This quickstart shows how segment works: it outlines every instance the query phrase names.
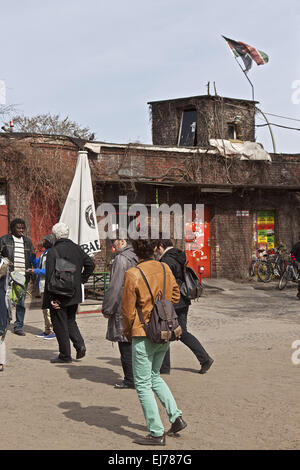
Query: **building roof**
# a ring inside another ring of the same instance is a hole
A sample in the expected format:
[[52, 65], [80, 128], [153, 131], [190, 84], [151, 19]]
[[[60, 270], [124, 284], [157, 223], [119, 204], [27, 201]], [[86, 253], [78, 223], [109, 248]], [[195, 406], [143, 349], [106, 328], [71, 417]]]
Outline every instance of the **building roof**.
[[248, 100], [242, 98], [240, 99], [237, 98], [225, 97], [217, 95], [197, 95], [199, 96], [194, 96], [186, 97], [176, 98], [161, 100], [151, 101], [147, 102], [147, 104], [151, 104], [158, 103], [174, 101], [183, 101], [191, 99], [221, 99], [233, 101], [240, 102], [244, 102], [254, 104], [259, 103], [258, 101]]

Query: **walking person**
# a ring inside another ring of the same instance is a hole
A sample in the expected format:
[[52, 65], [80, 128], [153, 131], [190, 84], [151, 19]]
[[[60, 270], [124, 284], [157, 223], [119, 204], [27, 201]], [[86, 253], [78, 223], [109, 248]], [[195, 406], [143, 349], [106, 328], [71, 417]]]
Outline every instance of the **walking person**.
[[[182, 334], [179, 340], [183, 343], [194, 353], [201, 366], [199, 373], [203, 374], [207, 372], [214, 362], [197, 338], [190, 333], [187, 329], [187, 320], [188, 312], [191, 301], [181, 295], [180, 300], [175, 306], [175, 310], [177, 314], [180, 325], [182, 329]], [[180, 286], [183, 281], [183, 268], [186, 263], [186, 256], [185, 252], [177, 248], [174, 248], [173, 243], [168, 239], [164, 239], [160, 238], [155, 245], [155, 252], [161, 262], [166, 263], [170, 268], [179, 286]], [[163, 366], [166, 370], [170, 369], [170, 356], [166, 355], [166, 356]]]
[[10, 225], [11, 233], [3, 236], [0, 239], [0, 256], [8, 258], [10, 262], [10, 271], [14, 271], [16, 273], [20, 273], [25, 276], [25, 286], [23, 294], [21, 298], [16, 305], [16, 320], [14, 323], [14, 333], [20, 336], [25, 336], [25, 332], [23, 330], [25, 314], [25, 301], [27, 290], [27, 286], [30, 279], [30, 273], [26, 271], [32, 268], [31, 257], [34, 253], [33, 246], [31, 240], [24, 235], [26, 228], [25, 221], [18, 218], [12, 221]]
[[134, 383], [132, 367], [132, 353], [131, 344], [123, 334], [123, 322], [121, 309], [122, 295], [125, 273], [130, 268], [136, 266], [138, 260], [131, 244], [125, 239], [118, 238], [120, 236], [117, 234], [117, 239], [112, 240], [112, 244], [117, 254], [111, 268], [110, 281], [102, 303], [102, 313], [108, 320], [108, 326], [106, 335], [106, 339], [113, 342], [118, 342], [121, 359], [121, 363], [124, 375], [124, 380], [120, 383], [115, 385], [115, 389], [123, 389], [134, 388]]
[[[72, 363], [70, 339], [76, 351], [76, 359], [83, 358], [86, 353], [86, 349], [84, 341], [76, 322], [76, 313], [78, 308], [78, 304], [82, 301], [82, 284], [86, 283], [89, 277], [92, 273], [95, 265], [91, 258], [76, 244], [69, 239], [69, 229], [67, 225], [63, 223], [56, 223], [51, 230], [55, 238], [55, 245], [47, 252], [45, 287], [42, 309], [49, 308], [52, 323], [59, 347], [59, 356], [49, 361], [52, 363]], [[68, 297], [63, 295], [52, 294], [49, 290], [49, 285], [51, 277], [55, 269], [55, 263], [57, 258], [63, 258], [73, 264], [76, 268], [74, 275], [74, 293], [72, 297]]]
[[[37, 275], [37, 286], [43, 300], [43, 298], [45, 287], [46, 260], [49, 249], [53, 246], [55, 239], [53, 234], [48, 234], [42, 238], [42, 240], [38, 245], [44, 248], [44, 251], [39, 258], [32, 257], [32, 263], [34, 267], [31, 271], [31, 273]], [[42, 309], [44, 321], [44, 332], [35, 336], [45, 339], [54, 339], [56, 338], [51, 321], [50, 313], [50, 309]]]
[[[154, 298], [163, 290], [163, 282], [164, 276], [161, 264], [153, 259], [154, 255], [154, 246], [152, 241], [141, 239], [132, 241], [133, 248], [138, 258], [138, 265], [126, 271], [122, 299], [122, 309], [124, 328], [124, 334], [132, 344], [132, 354], [134, 381], [140, 403], [142, 407], [149, 433], [146, 437], [135, 439], [134, 443], [151, 446], [165, 446], [165, 434], [154, 393], [155, 393], [166, 410], [171, 426], [166, 434], [171, 435], [184, 429], [187, 425], [182, 418], [182, 412], [178, 407], [170, 389], [166, 383], [160, 376], [160, 370], [165, 354], [169, 347], [169, 342], [160, 344], [152, 343], [147, 337], [137, 311], [136, 305], [138, 305], [146, 323], [150, 320], [153, 304], [151, 295], [138, 268], [142, 270], [148, 282]], [[179, 288], [169, 267], [165, 265], [166, 276], [165, 297], [174, 303], [178, 302], [180, 297]]]
[[[298, 270], [300, 269], [300, 237], [299, 235], [299, 240], [293, 246], [291, 250], [291, 258], [296, 265]], [[298, 286], [297, 297], [300, 301], [300, 281], [298, 281]]]

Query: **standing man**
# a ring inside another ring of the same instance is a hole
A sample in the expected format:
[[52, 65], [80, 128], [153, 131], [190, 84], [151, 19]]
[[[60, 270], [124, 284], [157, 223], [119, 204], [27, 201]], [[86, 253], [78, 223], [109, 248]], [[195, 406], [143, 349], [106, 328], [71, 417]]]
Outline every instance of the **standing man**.
[[132, 351], [131, 344], [123, 334], [123, 321], [121, 308], [123, 287], [124, 283], [125, 272], [130, 268], [136, 266], [138, 259], [131, 244], [125, 239], [117, 238], [111, 242], [117, 254], [112, 265], [109, 285], [104, 297], [102, 307], [102, 312], [105, 318], [108, 318], [108, 325], [106, 339], [113, 342], [118, 342], [124, 376], [123, 382], [115, 385], [115, 389], [122, 389], [135, 388], [134, 383], [132, 367]]
[[[214, 362], [203, 347], [197, 338], [187, 331], [187, 318], [189, 307], [191, 301], [181, 295], [180, 297], [180, 301], [174, 306], [177, 314], [179, 323], [182, 329], [182, 334], [179, 340], [182, 342], [192, 351], [198, 360], [201, 366], [199, 373], [202, 374], [206, 373]], [[159, 261], [166, 263], [170, 268], [179, 286], [180, 286], [184, 279], [183, 276], [183, 268], [186, 263], [186, 255], [184, 251], [173, 247], [171, 240], [165, 239], [159, 239], [156, 243], [155, 252], [159, 257]], [[170, 367], [170, 360], [167, 354], [163, 364], [165, 368]]]
[[[84, 341], [76, 322], [76, 313], [78, 308], [78, 304], [82, 301], [82, 284], [86, 283], [89, 277], [92, 273], [95, 265], [91, 258], [76, 244], [69, 239], [69, 229], [67, 225], [63, 223], [58, 223], [52, 227], [52, 233], [55, 238], [55, 245], [48, 251], [46, 262], [46, 271], [45, 288], [42, 309], [50, 308], [50, 314], [53, 327], [59, 346], [59, 356], [49, 361], [52, 363], [72, 363], [70, 339], [77, 353], [76, 359], [83, 358], [86, 353], [86, 349]], [[51, 294], [49, 291], [49, 283], [51, 276], [55, 269], [55, 262], [57, 258], [64, 258], [76, 266], [76, 270], [74, 274], [74, 293], [72, 297], [68, 297], [61, 295]]]
[[[296, 265], [298, 270], [300, 269], [300, 237], [299, 235], [299, 240], [293, 246], [291, 250], [291, 258]], [[300, 301], [300, 280], [298, 283], [298, 288], [297, 297]]]
[[14, 271], [20, 273], [25, 274], [26, 283], [25, 284], [24, 294], [16, 306], [16, 320], [14, 324], [14, 333], [21, 336], [25, 336], [25, 332], [23, 331], [25, 312], [25, 300], [27, 291], [27, 287], [30, 277], [30, 273], [25, 271], [30, 269], [32, 265], [31, 262], [31, 257], [34, 253], [33, 246], [31, 240], [24, 235], [26, 228], [25, 221], [18, 218], [12, 221], [10, 225], [11, 233], [3, 236], [0, 239], [0, 255], [9, 259], [10, 263], [10, 271]]

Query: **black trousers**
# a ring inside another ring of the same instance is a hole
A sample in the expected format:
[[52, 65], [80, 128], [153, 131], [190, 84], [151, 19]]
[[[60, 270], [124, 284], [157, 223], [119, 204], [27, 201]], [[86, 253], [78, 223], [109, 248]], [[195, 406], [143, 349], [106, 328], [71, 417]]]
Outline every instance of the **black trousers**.
[[[179, 323], [182, 329], [182, 334], [180, 340], [183, 343], [192, 351], [200, 363], [201, 365], [209, 359], [210, 357], [197, 338], [190, 333], [187, 329], [187, 319], [188, 311], [189, 307], [187, 307], [176, 311], [178, 318]], [[171, 367], [170, 362], [170, 350], [166, 354], [161, 368], [161, 372], [169, 372]]]
[[83, 338], [76, 322], [76, 314], [78, 306], [77, 304], [63, 308], [57, 310], [50, 307], [50, 314], [54, 332], [56, 336], [58, 342], [59, 348], [59, 358], [63, 360], [71, 360], [71, 350], [70, 339], [76, 351], [85, 346]]
[[124, 382], [128, 385], [134, 385], [134, 382], [132, 366], [132, 350], [131, 343], [125, 342], [118, 342], [119, 349], [121, 358], [121, 363], [124, 375]]

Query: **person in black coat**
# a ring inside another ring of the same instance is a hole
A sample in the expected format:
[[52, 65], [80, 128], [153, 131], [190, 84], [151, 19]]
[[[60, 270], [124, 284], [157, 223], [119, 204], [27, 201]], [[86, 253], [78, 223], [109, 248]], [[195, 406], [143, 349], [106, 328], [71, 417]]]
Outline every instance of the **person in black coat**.
[[[299, 241], [293, 245], [292, 249], [291, 250], [291, 258], [296, 265], [298, 270], [299, 268], [300, 270], [300, 235], [299, 237]], [[298, 285], [297, 297], [300, 301], [300, 282], [299, 280]]]
[[[199, 373], [202, 374], [206, 373], [213, 363], [213, 360], [203, 347], [197, 338], [187, 331], [187, 315], [191, 301], [181, 295], [180, 301], [174, 305], [178, 318], [179, 323], [182, 329], [182, 334], [180, 339], [194, 354], [198, 360], [201, 366]], [[155, 251], [160, 261], [165, 263], [170, 267], [179, 287], [183, 281], [183, 268], [186, 263], [186, 255], [184, 251], [173, 247], [171, 240], [165, 239], [159, 239], [156, 243]], [[170, 355], [166, 354], [164, 361], [162, 365], [161, 373], [169, 373], [170, 369]]]
[[[86, 350], [84, 341], [76, 322], [76, 313], [78, 308], [78, 304], [82, 301], [82, 284], [86, 283], [93, 271], [95, 266], [91, 258], [82, 250], [80, 246], [68, 239], [69, 233], [69, 229], [67, 225], [63, 223], [58, 223], [52, 227], [52, 233], [56, 239], [54, 246], [47, 253], [46, 267], [45, 288], [42, 308], [45, 309], [49, 308], [53, 329], [57, 339], [59, 347], [59, 353], [58, 357], [51, 360], [52, 363], [61, 363], [72, 362], [70, 340], [77, 352], [76, 359], [79, 359], [85, 356]], [[75, 265], [77, 268], [74, 275], [74, 281], [75, 287], [74, 294], [71, 298], [59, 295], [49, 293], [49, 283], [52, 274], [55, 268], [55, 261], [57, 257], [66, 259]]]

